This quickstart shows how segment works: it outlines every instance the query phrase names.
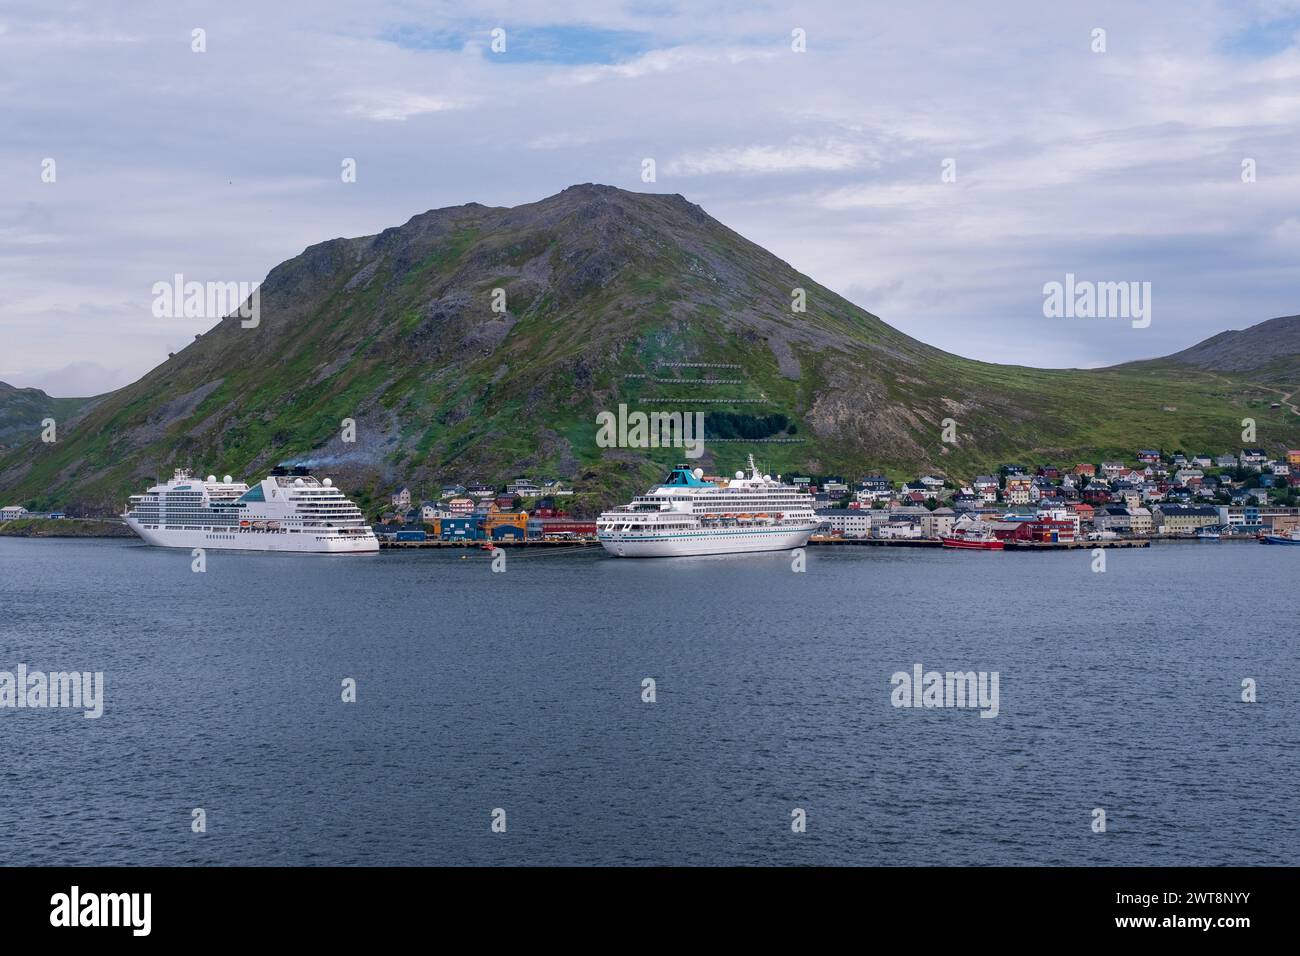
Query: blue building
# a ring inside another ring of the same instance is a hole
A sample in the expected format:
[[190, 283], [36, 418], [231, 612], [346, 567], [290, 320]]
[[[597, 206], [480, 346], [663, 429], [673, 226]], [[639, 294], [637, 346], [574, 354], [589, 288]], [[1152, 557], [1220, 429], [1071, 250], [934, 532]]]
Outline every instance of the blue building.
[[471, 516], [448, 517], [440, 519], [439, 526], [439, 539], [445, 541], [470, 540], [478, 540], [482, 538], [481, 523], [479, 517]]

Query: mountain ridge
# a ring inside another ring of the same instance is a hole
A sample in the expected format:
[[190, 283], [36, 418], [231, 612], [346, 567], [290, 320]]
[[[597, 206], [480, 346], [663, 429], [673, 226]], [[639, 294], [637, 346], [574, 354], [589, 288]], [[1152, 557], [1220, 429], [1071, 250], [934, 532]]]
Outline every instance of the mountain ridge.
[[1160, 358], [1122, 364], [1114, 367], [1140, 366], [1155, 363], [1171, 363], [1193, 366], [1217, 372], [1250, 372], [1254, 378], [1279, 384], [1300, 385], [1295, 376], [1296, 363], [1300, 356], [1300, 314], [1269, 319], [1241, 329], [1226, 330], [1182, 350]]
[[[967, 360], [915, 340], [815, 282], [681, 197], [584, 184], [515, 208], [468, 204], [427, 211], [371, 236], [325, 240], [273, 268], [262, 285], [259, 327], [248, 330], [232, 315], [128, 387], [103, 397], [53, 445], [0, 454], [0, 493], [46, 504], [105, 511], [174, 466], [251, 475], [283, 461], [312, 462], [375, 501], [390, 484], [489, 479], [539, 471], [580, 481], [596, 501], [614, 500], [648, 481], [679, 450], [601, 449], [595, 443], [597, 412], [619, 406], [713, 412], [714, 432], [781, 438], [780, 444], [706, 443], [705, 466], [729, 471], [752, 449], [776, 471], [938, 470], [965, 476], [1005, 460], [1087, 460], [1150, 445], [1235, 447], [1242, 416], [1256, 417], [1263, 444], [1300, 445], [1300, 421], [1288, 409], [1272, 410], [1275, 377], [1294, 373], [1295, 361], [1281, 361], [1261, 383], [1169, 357], [1094, 370], [1043, 370]], [[713, 385], [680, 363], [739, 366]], [[947, 420], [956, 421], [957, 442], [940, 439]], [[790, 309], [797, 288], [805, 290], [806, 312]], [[357, 441], [344, 441], [343, 419], [355, 421]]]
[[43, 430], [43, 421], [53, 417], [56, 422], [74, 420], [84, 410], [97, 401], [99, 397], [52, 397], [39, 388], [29, 387], [22, 388], [0, 381], [0, 450], [38, 438]]

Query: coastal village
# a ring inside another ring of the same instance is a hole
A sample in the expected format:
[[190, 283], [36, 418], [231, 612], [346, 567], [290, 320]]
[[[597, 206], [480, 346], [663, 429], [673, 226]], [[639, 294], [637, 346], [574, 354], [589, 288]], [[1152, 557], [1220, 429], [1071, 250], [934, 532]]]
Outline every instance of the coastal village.
[[[994, 472], [959, 481], [940, 474], [926, 474], [901, 483], [875, 472], [853, 481], [834, 475], [785, 475], [782, 479], [809, 491], [822, 522], [813, 541], [937, 542], [978, 523], [1002, 541], [1058, 544], [1215, 536], [1248, 538], [1300, 529], [1300, 448], [1274, 459], [1261, 448], [1241, 448], [1235, 453], [1190, 455], [1138, 448], [1131, 458], [1063, 466], [1003, 464]], [[442, 486], [436, 499], [419, 502], [405, 485], [394, 490], [375, 530], [390, 542], [474, 542], [586, 541], [595, 537], [595, 514], [586, 514], [574, 487], [559, 479], [519, 477], [501, 487], [478, 482]]]
[[[1261, 448], [1240, 448], [1236, 453], [1187, 455], [1139, 448], [1132, 457], [1070, 466], [1003, 464], [994, 472], [959, 481], [936, 472], [900, 482], [875, 472], [853, 481], [834, 475], [787, 474], [781, 478], [811, 494], [820, 523], [811, 543], [936, 544], [974, 529], [1011, 546], [1074, 546], [1094, 542], [1129, 543], [1182, 538], [1251, 538], [1294, 534], [1300, 541], [1300, 448], [1272, 458]], [[585, 501], [580, 489], [559, 478], [517, 478], [500, 487], [479, 481], [441, 485], [436, 496], [424, 501], [405, 485], [392, 490], [384, 509], [371, 515], [378, 538], [387, 545], [595, 542], [598, 505]], [[63, 512], [33, 512], [20, 505], [0, 506], [0, 525], [32, 519], [62, 519]]]

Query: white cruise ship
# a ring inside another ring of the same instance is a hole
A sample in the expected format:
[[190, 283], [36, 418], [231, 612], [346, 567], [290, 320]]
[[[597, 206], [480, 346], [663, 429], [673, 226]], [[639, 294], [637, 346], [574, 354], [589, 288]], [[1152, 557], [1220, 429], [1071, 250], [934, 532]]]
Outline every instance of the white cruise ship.
[[228, 476], [219, 481], [212, 474], [205, 480], [192, 478], [187, 470], [176, 470], [171, 480], [130, 498], [123, 519], [147, 543], [161, 547], [297, 552], [338, 553], [378, 552], [378, 541], [359, 508], [339, 491], [328, 478], [319, 481], [302, 468], [277, 468], [266, 478], [251, 487]]
[[734, 480], [718, 483], [703, 480], [701, 469], [690, 470], [686, 465], [677, 465], [666, 480], [623, 507], [602, 513], [597, 523], [597, 537], [608, 552], [619, 557], [656, 557], [786, 550], [804, 546], [818, 524], [809, 493], [759, 472], [750, 455], [750, 477], [738, 471]]

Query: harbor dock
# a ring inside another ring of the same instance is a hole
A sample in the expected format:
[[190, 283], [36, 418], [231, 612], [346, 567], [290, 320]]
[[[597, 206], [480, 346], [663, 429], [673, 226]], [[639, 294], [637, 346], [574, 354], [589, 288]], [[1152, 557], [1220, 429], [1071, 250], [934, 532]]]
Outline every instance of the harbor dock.
[[[1051, 542], [1005, 541], [1005, 550], [1063, 550], [1105, 548], [1145, 548], [1151, 546], [1151, 539], [1111, 539], [1095, 541]], [[863, 546], [919, 548], [941, 548], [943, 543], [939, 539], [909, 538], [882, 539], [823, 536], [814, 535], [808, 541], [809, 546]], [[599, 546], [596, 538], [550, 539], [507, 539], [491, 541], [491, 546], [505, 549], [526, 548], [566, 548]], [[394, 540], [380, 539], [380, 549], [417, 549], [426, 548], [481, 549], [489, 542], [482, 540]]]

